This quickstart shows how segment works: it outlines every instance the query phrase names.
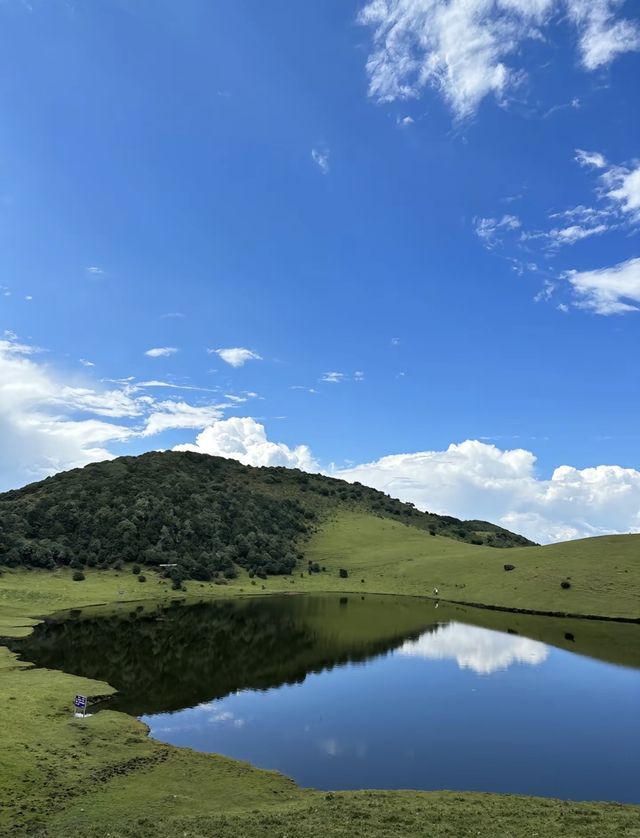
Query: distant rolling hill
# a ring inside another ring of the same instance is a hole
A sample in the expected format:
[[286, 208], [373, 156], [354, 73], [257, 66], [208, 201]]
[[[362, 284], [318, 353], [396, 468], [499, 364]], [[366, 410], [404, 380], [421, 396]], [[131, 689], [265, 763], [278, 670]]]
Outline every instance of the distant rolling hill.
[[233, 460], [186, 452], [154, 452], [135, 457], [125, 457], [72, 470], [0, 495], [0, 565], [52, 568], [67, 564], [81, 572], [84, 567], [110, 568], [128, 562], [155, 567], [168, 564], [177, 587], [186, 578], [206, 580], [219, 576], [234, 577], [240, 567], [258, 576], [289, 574], [304, 557], [309, 536], [344, 512], [356, 512], [373, 519], [390, 519], [448, 543], [472, 546], [482, 552], [489, 548], [531, 547], [531, 541], [486, 521], [464, 521], [419, 510], [368, 487], [294, 469], [248, 467]]
[[436, 588], [440, 598], [451, 601], [525, 611], [621, 618], [640, 621], [640, 534], [605, 536], [547, 545], [498, 551], [440, 537], [431, 538], [416, 529], [407, 530], [393, 521], [376, 518], [356, 512], [345, 512], [315, 533], [307, 548], [308, 558], [327, 567], [328, 573], [319, 581], [324, 587], [338, 590], [337, 569], [344, 567], [354, 590], [361, 578], [366, 591], [433, 596]]

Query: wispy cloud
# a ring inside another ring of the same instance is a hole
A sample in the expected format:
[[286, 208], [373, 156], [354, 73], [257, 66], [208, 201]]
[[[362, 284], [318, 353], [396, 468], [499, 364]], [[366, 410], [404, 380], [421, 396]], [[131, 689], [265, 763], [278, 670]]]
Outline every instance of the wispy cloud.
[[576, 296], [575, 305], [580, 308], [587, 309], [601, 315], [621, 314], [640, 311], [640, 258], [633, 258], [612, 266], [588, 271], [571, 270], [565, 273], [564, 277], [571, 285]]
[[149, 357], [152, 358], [168, 357], [174, 355], [178, 352], [178, 348], [166, 346], [164, 347], [157, 347], [146, 350], [144, 354]]
[[582, 65], [586, 70], [593, 70], [609, 63], [620, 54], [640, 48], [640, 31], [636, 23], [618, 17], [619, 2], [615, 0], [513, 0], [501, 3], [491, 3], [484, 0], [369, 0], [358, 15], [359, 22], [373, 30], [373, 48], [366, 65], [369, 81], [369, 95], [380, 102], [417, 98], [429, 86], [445, 98], [457, 118], [472, 117], [484, 98], [491, 95], [501, 101], [526, 78], [523, 68], [517, 65], [523, 42], [532, 39], [544, 40], [543, 30], [560, 15], [566, 15], [578, 33], [578, 48]]
[[522, 227], [520, 219], [517, 216], [509, 214], [504, 214], [501, 218], [487, 217], [475, 217], [473, 221], [475, 234], [481, 239], [483, 243], [488, 249], [492, 249], [498, 242], [502, 233], [506, 231], [511, 231], [518, 230]]
[[323, 373], [320, 379], [322, 382], [333, 383], [339, 383], [345, 380], [345, 374], [341, 372], [335, 371], [332, 371]]
[[321, 149], [313, 148], [311, 152], [311, 157], [313, 161], [324, 175], [328, 174], [330, 168], [329, 157], [330, 154], [328, 149]]
[[101, 267], [94, 265], [90, 265], [85, 267], [85, 271], [88, 275], [93, 276], [97, 276], [102, 275], [106, 272]]
[[590, 152], [580, 149], [575, 149], [575, 159], [582, 167], [601, 169], [606, 166], [606, 159], [600, 152]]

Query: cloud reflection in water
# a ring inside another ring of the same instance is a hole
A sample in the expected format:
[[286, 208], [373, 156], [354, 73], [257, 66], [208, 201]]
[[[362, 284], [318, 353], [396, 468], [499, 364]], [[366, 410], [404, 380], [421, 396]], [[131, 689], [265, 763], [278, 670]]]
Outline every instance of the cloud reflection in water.
[[542, 664], [548, 658], [548, 649], [545, 644], [527, 638], [453, 622], [437, 628], [436, 632], [427, 632], [417, 640], [405, 642], [398, 650], [396, 654], [409, 657], [419, 657], [431, 660], [455, 660], [461, 669], [470, 669], [478, 674], [485, 675], [509, 668], [514, 662], [535, 666]]

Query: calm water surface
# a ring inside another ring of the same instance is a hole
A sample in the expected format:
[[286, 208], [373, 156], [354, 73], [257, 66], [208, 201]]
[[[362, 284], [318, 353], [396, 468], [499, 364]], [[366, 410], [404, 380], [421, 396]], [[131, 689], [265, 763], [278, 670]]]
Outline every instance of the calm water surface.
[[261, 767], [280, 770], [303, 785], [324, 789], [391, 788], [475, 790], [640, 803], [640, 626], [498, 614], [393, 597], [323, 596], [266, 598], [175, 607], [164, 611], [143, 605], [123, 613], [78, 612], [43, 624], [31, 637], [15, 644], [27, 660], [110, 682], [120, 691], [112, 706], [140, 716], [159, 740], [247, 760]]

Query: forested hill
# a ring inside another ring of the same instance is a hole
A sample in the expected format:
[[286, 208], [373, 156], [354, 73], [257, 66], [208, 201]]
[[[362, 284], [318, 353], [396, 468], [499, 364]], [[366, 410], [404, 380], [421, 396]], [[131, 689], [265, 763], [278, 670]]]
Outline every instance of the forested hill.
[[351, 508], [394, 519], [441, 536], [496, 547], [531, 545], [527, 539], [484, 521], [464, 521], [422, 511], [363, 485], [280, 467], [251, 468], [233, 460], [186, 452], [155, 452], [88, 465], [0, 495], [0, 565], [52, 568], [62, 565], [108, 568], [126, 561], [151, 566], [175, 562], [174, 581], [189, 578], [205, 580], [218, 575], [235, 576], [238, 565], [257, 575], [290, 573], [303, 557], [305, 540], [321, 522], [340, 509]]

